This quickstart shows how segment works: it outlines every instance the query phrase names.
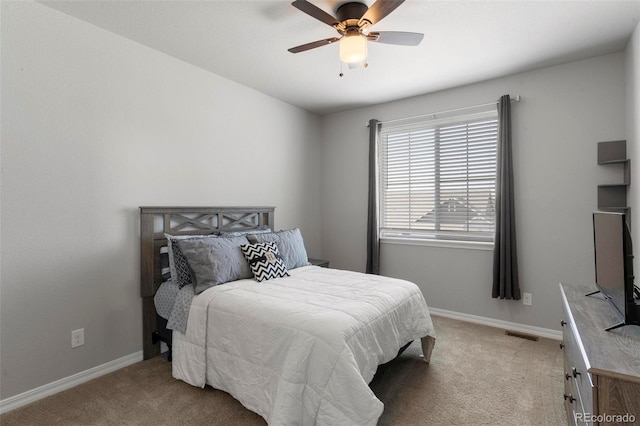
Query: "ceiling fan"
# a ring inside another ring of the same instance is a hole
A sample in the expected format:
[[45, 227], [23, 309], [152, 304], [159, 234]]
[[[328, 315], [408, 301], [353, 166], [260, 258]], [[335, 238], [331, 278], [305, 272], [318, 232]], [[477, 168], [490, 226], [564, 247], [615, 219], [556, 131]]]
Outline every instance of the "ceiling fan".
[[298, 53], [340, 41], [340, 60], [350, 65], [362, 63], [367, 59], [367, 41], [389, 44], [411, 46], [417, 46], [422, 40], [424, 35], [420, 33], [393, 31], [385, 31], [373, 32], [368, 29], [377, 23], [392, 12], [406, 0], [377, 0], [370, 8], [359, 2], [347, 2], [338, 7], [336, 11], [336, 18], [306, 0], [294, 0], [292, 5], [303, 12], [320, 21], [335, 28], [341, 36], [324, 39], [287, 49], [292, 53]]

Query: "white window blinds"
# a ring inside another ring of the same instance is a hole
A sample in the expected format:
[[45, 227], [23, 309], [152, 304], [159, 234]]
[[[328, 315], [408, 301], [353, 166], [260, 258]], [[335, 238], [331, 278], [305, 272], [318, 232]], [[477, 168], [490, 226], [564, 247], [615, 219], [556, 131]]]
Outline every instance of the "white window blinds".
[[497, 113], [492, 111], [479, 114], [410, 124], [402, 126], [382, 125], [379, 138], [380, 220], [381, 237], [444, 239], [471, 241], [492, 241], [494, 236], [497, 129]]

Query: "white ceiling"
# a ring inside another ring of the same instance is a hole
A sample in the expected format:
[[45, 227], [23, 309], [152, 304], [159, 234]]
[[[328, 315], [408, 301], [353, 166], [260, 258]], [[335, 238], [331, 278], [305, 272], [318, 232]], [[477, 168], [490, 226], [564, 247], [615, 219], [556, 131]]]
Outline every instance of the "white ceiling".
[[[427, 93], [541, 67], [623, 50], [640, 19], [640, 1], [443, 1], [409, 0], [373, 27], [373, 31], [407, 31], [425, 33], [424, 41], [416, 47], [369, 43], [368, 68], [344, 69], [344, 77], [339, 77], [341, 66], [338, 56], [338, 44], [333, 44], [297, 54], [288, 53], [287, 48], [337, 35], [334, 29], [294, 8], [289, 0], [125, 1], [43, 1], [41, 3], [304, 109], [321, 114]], [[335, 10], [345, 0], [310, 0], [314, 5], [335, 16]]]

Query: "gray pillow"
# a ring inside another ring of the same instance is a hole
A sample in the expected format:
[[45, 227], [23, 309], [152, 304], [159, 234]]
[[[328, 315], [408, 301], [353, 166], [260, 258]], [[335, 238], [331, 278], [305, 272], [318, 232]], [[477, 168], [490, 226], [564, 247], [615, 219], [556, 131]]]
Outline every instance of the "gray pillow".
[[195, 239], [216, 238], [216, 235], [175, 235], [165, 234], [167, 241], [168, 254], [170, 277], [180, 288], [190, 284], [193, 284], [194, 280], [192, 276], [192, 272], [185, 257], [182, 253], [177, 241], [188, 239]]
[[253, 234], [246, 236], [251, 243], [256, 243], [275, 242], [283, 259], [287, 269], [292, 269], [303, 266], [309, 265], [308, 258], [302, 235], [299, 229], [297, 228], [290, 230], [284, 230], [273, 233]]
[[213, 286], [232, 281], [249, 278], [253, 278], [253, 274], [239, 246], [249, 243], [245, 236], [231, 238], [186, 239], [178, 241], [179, 247], [186, 258], [195, 278], [195, 293], [197, 294]]
[[235, 230], [231, 231], [227, 230], [221, 230], [218, 234], [220, 237], [227, 238], [242, 236], [246, 236], [250, 234], [261, 233], [269, 233], [274, 232], [267, 225], [263, 225], [258, 227], [245, 230]]

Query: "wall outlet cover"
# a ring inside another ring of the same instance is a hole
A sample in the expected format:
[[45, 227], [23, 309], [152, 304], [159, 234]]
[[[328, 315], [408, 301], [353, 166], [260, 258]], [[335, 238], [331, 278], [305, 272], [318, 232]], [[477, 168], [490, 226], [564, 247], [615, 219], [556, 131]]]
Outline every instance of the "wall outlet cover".
[[75, 330], [71, 332], [71, 347], [74, 348], [84, 345], [84, 330], [83, 328], [81, 329]]

